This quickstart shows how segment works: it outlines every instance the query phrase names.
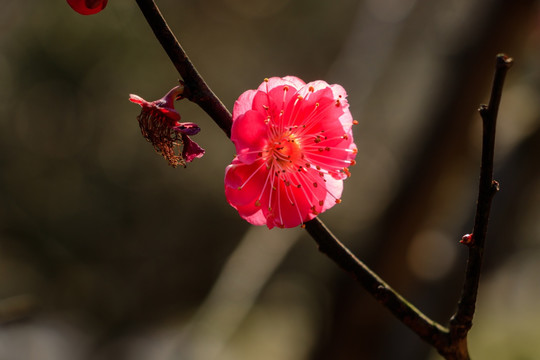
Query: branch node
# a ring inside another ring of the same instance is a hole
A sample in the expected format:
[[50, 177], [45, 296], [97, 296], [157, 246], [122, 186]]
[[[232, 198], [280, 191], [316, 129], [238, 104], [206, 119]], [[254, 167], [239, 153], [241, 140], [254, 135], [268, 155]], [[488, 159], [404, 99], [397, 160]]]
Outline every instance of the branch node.
[[375, 294], [375, 298], [380, 301], [385, 301], [388, 297], [388, 288], [385, 286], [381, 284], [382, 285], [377, 286]]
[[474, 244], [474, 239], [473, 234], [465, 234], [460, 241], [460, 243], [470, 247], [471, 246]]
[[482, 119], [483, 120], [485, 121], [488, 115], [489, 111], [489, 109], [487, 105], [485, 104], [481, 104], [479, 108], [478, 107], [478, 111]]
[[498, 181], [494, 180], [492, 180], [491, 186], [491, 190], [493, 194], [497, 193], [500, 189], [500, 185]]

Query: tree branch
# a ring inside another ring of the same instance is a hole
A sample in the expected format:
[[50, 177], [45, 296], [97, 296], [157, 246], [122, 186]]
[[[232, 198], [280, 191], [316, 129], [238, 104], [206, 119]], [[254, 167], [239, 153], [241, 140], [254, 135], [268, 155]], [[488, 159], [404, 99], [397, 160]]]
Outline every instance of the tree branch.
[[232, 117], [230, 113], [220, 100], [212, 91], [198, 72], [183, 49], [167, 24], [153, 0], [135, 0], [155, 35], [184, 81], [186, 90], [185, 97], [197, 104], [209, 115], [226, 134], [229, 138], [232, 124]]
[[464, 237], [464, 243], [469, 246], [469, 254], [464, 284], [461, 297], [459, 301], [457, 310], [450, 322], [450, 328], [452, 336], [456, 340], [465, 338], [472, 325], [472, 320], [474, 315], [486, 236], [492, 200], [500, 185], [493, 178], [493, 163], [497, 116], [506, 74], [513, 63], [513, 59], [503, 54], [498, 54], [496, 60], [496, 67], [490, 100], [488, 106], [482, 105], [479, 110], [483, 123], [482, 155], [477, 206], [473, 231], [471, 235]]
[[436, 348], [441, 348], [447, 346], [447, 340], [448, 330], [444, 327], [428, 317], [411, 304], [385, 282], [374, 272], [352, 254], [330, 231], [322, 222], [319, 218], [314, 218], [313, 220], [306, 222], [306, 229], [318, 245], [320, 251], [325, 254], [339, 266], [344, 270], [348, 272], [380, 303], [388, 309], [397, 318], [424, 340], [431, 344]]

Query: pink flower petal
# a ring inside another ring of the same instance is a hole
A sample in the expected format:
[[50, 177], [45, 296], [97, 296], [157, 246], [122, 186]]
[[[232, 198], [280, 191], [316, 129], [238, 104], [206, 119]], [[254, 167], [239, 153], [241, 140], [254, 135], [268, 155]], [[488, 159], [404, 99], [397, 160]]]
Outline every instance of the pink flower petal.
[[197, 124], [190, 122], [184, 122], [176, 125], [173, 129], [187, 135], [195, 135], [200, 132], [200, 128]]
[[142, 106], [148, 106], [150, 103], [145, 100], [139, 96], [134, 94], [130, 94], [129, 96], [129, 100], [134, 103], [140, 104]]
[[196, 158], [200, 158], [204, 155], [205, 151], [204, 149], [200, 147], [197, 143], [190, 139], [187, 135], [183, 134], [182, 135], [183, 146], [182, 155], [183, 159], [187, 162], [192, 162], [192, 160]]
[[254, 161], [262, 150], [267, 141], [267, 127], [264, 115], [256, 111], [251, 110], [240, 116], [233, 122], [231, 133], [231, 139], [235, 145], [237, 150], [237, 154], [244, 162], [249, 163]]
[[236, 208], [240, 215], [240, 216], [253, 225], [258, 225], [258, 226], [267, 224], [267, 220], [265, 215], [264, 215], [262, 210], [259, 208], [254, 208], [250, 206], [245, 207], [241, 206], [239, 206]]
[[235, 103], [234, 105], [233, 112], [233, 123], [240, 116], [245, 114], [247, 111], [252, 110], [252, 106], [253, 98], [255, 95], [257, 91], [255, 90], [249, 90], [245, 92], [244, 92]]
[[287, 85], [275, 86], [267, 91], [263, 91], [259, 90], [255, 95], [253, 99], [253, 110], [260, 112], [267, 117], [269, 116], [271, 121], [278, 121], [281, 113], [291, 101], [297, 92], [297, 88]]
[[321, 213], [333, 207], [336, 203], [340, 203], [343, 190], [343, 181], [336, 179], [332, 177], [326, 177], [326, 187], [327, 195], [325, 199], [321, 209]]
[[293, 76], [287, 76], [282, 78], [276, 77], [272, 77], [266, 80], [259, 86], [257, 90], [265, 92], [268, 92], [273, 89], [277, 87], [287, 86], [291, 87], [296, 90], [299, 89], [305, 85], [305, 82], [297, 77]]
[[[226, 168], [225, 183], [227, 191], [227, 199], [232, 204], [244, 206], [250, 204], [254, 207], [256, 202], [264, 191], [259, 184], [266, 182], [264, 181], [268, 176], [268, 170], [261, 161], [249, 164], [245, 164], [237, 158]], [[263, 207], [267, 207], [267, 199], [261, 199], [260, 202]]]

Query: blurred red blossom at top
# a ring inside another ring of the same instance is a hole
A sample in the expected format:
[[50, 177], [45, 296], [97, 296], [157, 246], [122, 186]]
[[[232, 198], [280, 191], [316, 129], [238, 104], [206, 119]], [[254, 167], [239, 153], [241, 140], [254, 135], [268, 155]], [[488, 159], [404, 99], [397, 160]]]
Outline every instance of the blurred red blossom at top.
[[67, 3], [71, 6], [73, 10], [83, 15], [90, 15], [95, 14], [103, 10], [107, 4], [108, 0], [67, 0]]
[[189, 135], [195, 135], [201, 130], [195, 123], [189, 122], [180, 123], [180, 114], [174, 109], [174, 101], [182, 98], [183, 86], [181, 85], [173, 88], [166, 95], [160, 99], [152, 102], [148, 102], [137, 95], [130, 94], [129, 101], [139, 104], [142, 108], [140, 115], [137, 117], [142, 134], [169, 163], [173, 167], [180, 165], [186, 166], [186, 162], [191, 162], [193, 159], [202, 157], [205, 151], [196, 143], [190, 139]]
[[225, 192], [227, 200], [239, 213], [242, 218], [255, 225], [267, 225], [269, 229], [275, 226], [288, 228], [300, 225], [341, 202], [344, 179], [351, 175], [348, 167], [355, 164], [357, 149], [353, 141], [352, 126], [355, 122], [350, 112], [345, 90], [339, 85], [330, 85], [323, 81], [305, 83], [297, 77], [268, 78], [255, 90], [249, 90], [242, 94], [234, 105], [231, 138], [236, 147], [237, 155], [226, 169], [225, 180]]

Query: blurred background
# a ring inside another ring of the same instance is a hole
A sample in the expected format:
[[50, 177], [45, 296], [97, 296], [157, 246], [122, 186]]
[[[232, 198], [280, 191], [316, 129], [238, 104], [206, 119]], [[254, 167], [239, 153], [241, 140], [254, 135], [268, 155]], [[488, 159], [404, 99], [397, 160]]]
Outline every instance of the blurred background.
[[[127, 101], [130, 92], [155, 101], [177, 84], [178, 75], [133, 1], [111, 0], [104, 11], [88, 18], [77, 14], [63, 1], [2, 1], [0, 33], [0, 360], [249, 360], [441, 359], [438, 355], [380, 306], [350, 277], [320, 253], [305, 231], [249, 227], [225, 201], [222, 176], [235, 151], [231, 143], [205, 113], [185, 100], [175, 104], [185, 121], [197, 122], [203, 130], [194, 138], [207, 153], [184, 168], [172, 169], [141, 136], [136, 119], [140, 107]], [[356, 125], [357, 163], [345, 185], [343, 203], [320, 216], [336, 235], [364, 261], [425, 313], [444, 324], [453, 312], [462, 284], [467, 251], [458, 241], [472, 229], [476, 198], [482, 124], [476, 110], [488, 101], [496, 53], [505, 52], [516, 59], [506, 81], [498, 124], [495, 177], [502, 186], [494, 200], [476, 316], [469, 340], [471, 354], [478, 359], [540, 359], [540, 165], [540, 8], [537, 0], [431, 0], [212, 0], [200, 1], [162, 0], [157, 3], [201, 74], [230, 110], [241, 92], [257, 87], [264, 77], [296, 75], [307, 81], [322, 79], [346, 88]]]

